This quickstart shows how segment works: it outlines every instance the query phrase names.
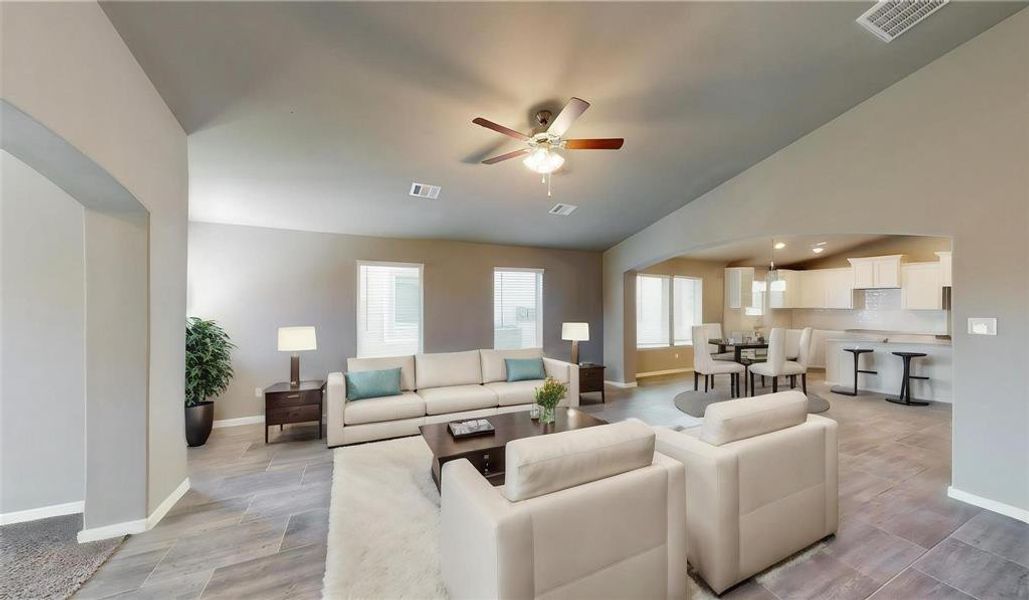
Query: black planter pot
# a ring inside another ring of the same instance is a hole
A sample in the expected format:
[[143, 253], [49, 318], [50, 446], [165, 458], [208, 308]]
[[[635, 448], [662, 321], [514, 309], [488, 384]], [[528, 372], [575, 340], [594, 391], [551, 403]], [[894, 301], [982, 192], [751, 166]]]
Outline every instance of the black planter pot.
[[189, 447], [194, 447], [201, 446], [205, 444], [212, 430], [213, 423], [214, 405], [213, 401], [206, 401], [193, 406], [185, 406], [185, 429], [187, 442]]

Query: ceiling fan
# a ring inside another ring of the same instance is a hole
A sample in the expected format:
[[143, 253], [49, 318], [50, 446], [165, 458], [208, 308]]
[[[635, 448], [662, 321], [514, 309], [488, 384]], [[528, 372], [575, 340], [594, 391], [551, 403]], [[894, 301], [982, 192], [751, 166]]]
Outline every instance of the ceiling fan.
[[532, 135], [527, 135], [480, 117], [473, 119], [473, 123], [526, 143], [524, 148], [482, 160], [483, 164], [490, 165], [518, 157], [525, 156], [523, 163], [530, 169], [545, 176], [557, 170], [564, 164], [565, 160], [557, 150], [581, 150], [585, 149], [614, 150], [620, 149], [625, 141], [621, 138], [572, 139], [562, 138], [574, 121], [588, 109], [590, 104], [584, 100], [573, 96], [553, 121], [551, 111], [543, 110], [536, 113], [535, 117], [542, 130]]

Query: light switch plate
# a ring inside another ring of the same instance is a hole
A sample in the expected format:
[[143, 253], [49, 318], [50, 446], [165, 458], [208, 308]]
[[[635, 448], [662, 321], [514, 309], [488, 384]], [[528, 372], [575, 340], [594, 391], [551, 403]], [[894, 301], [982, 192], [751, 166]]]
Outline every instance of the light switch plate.
[[968, 318], [968, 335], [997, 335], [997, 318]]

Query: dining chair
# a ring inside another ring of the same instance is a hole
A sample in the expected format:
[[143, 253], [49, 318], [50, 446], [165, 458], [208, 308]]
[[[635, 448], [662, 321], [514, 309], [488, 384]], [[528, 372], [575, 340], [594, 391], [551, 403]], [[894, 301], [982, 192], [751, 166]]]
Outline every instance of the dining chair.
[[[708, 340], [717, 339], [724, 340], [723, 332], [721, 323], [706, 323], [701, 325], [704, 329]], [[716, 352], [711, 354], [711, 359], [718, 361], [735, 361], [734, 351], [731, 351], [718, 353]]]
[[802, 390], [806, 395], [806, 374], [811, 360], [811, 344], [812, 328], [805, 328], [801, 333], [799, 344], [797, 361], [786, 360], [786, 331], [782, 328], [773, 328], [770, 333], [766, 362], [750, 365], [750, 396], [755, 395], [755, 375], [772, 378], [772, 393], [778, 392], [778, 377], [783, 376], [788, 376], [792, 388], [796, 383], [796, 376], [801, 375]]
[[713, 389], [715, 375], [730, 374], [730, 395], [738, 398], [740, 391], [740, 375], [746, 373], [746, 367], [740, 363], [725, 361], [717, 361], [712, 358], [705, 329], [702, 325], [692, 327], [694, 358], [694, 378], [695, 390], [699, 390], [699, 376], [704, 374], [705, 382], [704, 392], [708, 392], [709, 386]]

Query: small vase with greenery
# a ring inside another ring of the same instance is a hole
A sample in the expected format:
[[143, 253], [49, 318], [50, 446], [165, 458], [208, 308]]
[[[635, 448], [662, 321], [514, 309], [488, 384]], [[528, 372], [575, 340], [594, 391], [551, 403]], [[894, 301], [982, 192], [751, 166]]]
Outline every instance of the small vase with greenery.
[[540, 418], [540, 422], [544, 424], [549, 424], [555, 422], [555, 409], [559, 403], [565, 396], [567, 392], [567, 385], [557, 381], [552, 377], [547, 377], [541, 387], [535, 389], [535, 402], [541, 407]]
[[187, 444], [191, 447], [200, 446], [207, 442], [213, 423], [213, 401], [207, 400], [224, 392], [227, 388], [234, 374], [231, 363], [231, 350], [235, 347], [228, 335], [215, 321], [191, 317], [187, 320], [186, 331], [185, 411]]

